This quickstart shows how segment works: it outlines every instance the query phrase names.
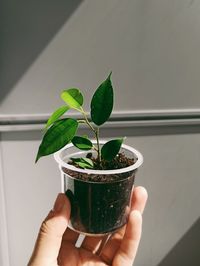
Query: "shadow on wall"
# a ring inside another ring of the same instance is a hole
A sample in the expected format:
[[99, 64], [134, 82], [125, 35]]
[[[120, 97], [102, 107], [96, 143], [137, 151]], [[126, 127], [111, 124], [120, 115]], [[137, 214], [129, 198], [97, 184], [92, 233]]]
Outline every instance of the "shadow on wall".
[[199, 266], [200, 264], [200, 217], [195, 223], [189, 230], [167, 255], [159, 264], [158, 266], [167, 266], [172, 265], [179, 266]]
[[47, 45], [80, 4], [84, 0], [60, 0], [62, 1], [48, 0], [39, 1], [31, 0], [30, 1], [24, 0], [19, 1], [11, 0], [9, 1], [2, 1], [0, 5], [0, 58], [1, 56], [0, 65], [0, 103], [15, 84], [22, 76], [26, 70], [33, 62], [41, 52]]

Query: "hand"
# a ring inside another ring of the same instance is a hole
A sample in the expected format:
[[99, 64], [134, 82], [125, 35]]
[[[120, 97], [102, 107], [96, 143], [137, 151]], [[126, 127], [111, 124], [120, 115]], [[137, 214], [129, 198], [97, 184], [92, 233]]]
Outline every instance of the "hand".
[[113, 234], [102, 248], [102, 242], [104, 242], [105, 237], [92, 237], [86, 236], [80, 248], [75, 247], [75, 244], [78, 238], [79, 234], [67, 228], [70, 215], [70, 202], [64, 194], [59, 194], [54, 205], [53, 211], [50, 212], [42, 224], [31, 259], [28, 266], [74, 266], [79, 265], [104, 266], [108, 265], [119, 266], [132, 266], [136, 255], [141, 236], [142, 226], [142, 215], [147, 199], [147, 191], [142, 187], [136, 187], [133, 191], [131, 209], [127, 225], [126, 225]]

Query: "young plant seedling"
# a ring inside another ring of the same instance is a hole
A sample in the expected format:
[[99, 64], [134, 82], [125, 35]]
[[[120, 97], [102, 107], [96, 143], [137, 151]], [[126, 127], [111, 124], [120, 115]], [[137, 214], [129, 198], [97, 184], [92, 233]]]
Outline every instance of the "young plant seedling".
[[[74, 164], [79, 167], [92, 169], [95, 167], [102, 170], [102, 162], [108, 162], [113, 160], [118, 154], [123, 141], [123, 138], [114, 139], [107, 142], [101, 147], [99, 141], [99, 132], [100, 128], [109, 118], [112, 112], [114, 94], [111, 79], [111, 72], [106, 80], [102, 82], [95, 92], [90, 103], [91, 111], [90, 110], [91, 120], [88, 119], [87, 114], [83, 108], [84, 98], [80, 90], [76, 88], [67, 89], [62, 91], [61, 98], [65, 103], [65, 105], [58, 108], [49, 118], [45, 127], [45, 133], [39, 148], [35, 162], [36, 162], [42, 157], [53, 153], [61, 149], [67, 144], [71, 142], [74, 146], [81, 150], [95, 150], [97, 156], [95, 162], [89, 158], [70, 158]], [[92, 131], [96, 140], [96, 144], [93, 144], [87, 136], [77, 136], [76, 133], [78, 128], [81, 123], [86, 124]], [[84, 119], [78, 120], [71, 118], [61, 118], [69, 109], [74, 109], [82, 114], [83, 118]]]

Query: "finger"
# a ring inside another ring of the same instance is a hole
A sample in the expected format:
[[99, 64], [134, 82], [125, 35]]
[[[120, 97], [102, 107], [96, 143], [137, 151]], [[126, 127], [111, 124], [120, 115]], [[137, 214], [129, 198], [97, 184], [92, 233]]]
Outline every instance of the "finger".
[[[113, 235], [105, 246], [101, 252], [101, 257], [108, 263], [110, 263], [112, 260], [115, 254], [119, 248], [121, 244], [122, 239], [123, 239], [126, 228], [126, 226], [124, 226], [115, 233]], [[131, 210], [137, 210], [141, 212], [142, 213], [143, 212], [147, 201], [147, 197], [148, 197], [146, 189], [143, 187], [135, 187], [132, 194], [131, 205]]]
[[142, 217], [140, 212], [136, 210], [132, 210], [130, 214], [124, 237], [118, 250], [113, 260], [113, 265], [117, 266], [122, 265], [131, 266], [133, 263], [136, 255], [140, 240], [141, 236], [142, 228]]
[[28, 265], [30, 266], [33, 265], [50, 265], [56, 262], [57, 264], [57, 259], [59, 251], [61, 244], [63, 234], [67, 227], [70, 215], [70, 205], [69, 201], [65, 195], [60, 193], [57, 198], [55, 202], [53, 210], [49, 214], [42, 224], [40, 229], [34, 250], [30, 261]]
[[137, 210], [141, 212], [141, 214], [142, 214], [145, 208], [148, 197], [148, 196], [147, 192], [145, 188], [141, 186], [137, 186], [139, 187], [135, 187], [133, 190], [132, 198], [131, 203], [131, 210]]
[[125, 228], [125, 226], [113, 234], [105, 245], [102, 249], [103, 250], [98, 250], [98, 253], [100, 257], [103, 261], [109, 265], [113, 263], [112, 262], [113, 258], [120, 246], [121, 242], [122, 239], [124, 234]]
[[81, 246], [81, 248], [82, 248], [92, 253], [98, 255], [96, 256], [100, 256], [102, 250], [110, 238], [112, 234], [106, 234], [106, 235], [94, 237], [92, 236], [86, 236]]
[[84, 239], [82, 244], [81, 247], [82, 248], [93, 253], [93, 254], [96, 253], [99, 248], [100, 247], [104, 237], [102, 236], [103, 237], [99, 236], [101, 237], [86, 236], [85, 239]]
[[79, 235], [79, 233], [75, 231], [72, 230], [68, 227], [65, 231], [63, 236], [63, 240], [62, 238], [63, 242], [67, 241], [65, 242], [69, 242], [74, 245], [75, 245], [76, 241], [77, 242]]

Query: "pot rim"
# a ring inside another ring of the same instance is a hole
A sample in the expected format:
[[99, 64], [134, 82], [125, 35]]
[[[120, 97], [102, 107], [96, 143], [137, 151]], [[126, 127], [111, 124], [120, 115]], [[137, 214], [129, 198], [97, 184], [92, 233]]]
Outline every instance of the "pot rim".
[[[103, 175], [120, 174], [135, 170], [141, 166], [143, 162], [143, 157], [141, 153], [137, 150], [128, 145], [124, 144], [123, 143], [121, 147], [133, 153], [137, 160], [133, 165], [123, 168], [111, 170], [100, 170], [88, 169], [84, 169], [78, 168], [72, 165], [65, 162], [61, 159], [61, 155], [62, 151], [63, 151], [74, 146], [71, 142], [70, 144], [68, 144], [58, 151], [54, 153], [54, 158], [59, 165], [60, 167], [64, 167], [73, 171], [89, 174]], [[99, 143], [101, 144], [105, 144], [108, 140], [100, 140]], [[92, 140], [92, 143], [96, 143], [96, 141]]]

